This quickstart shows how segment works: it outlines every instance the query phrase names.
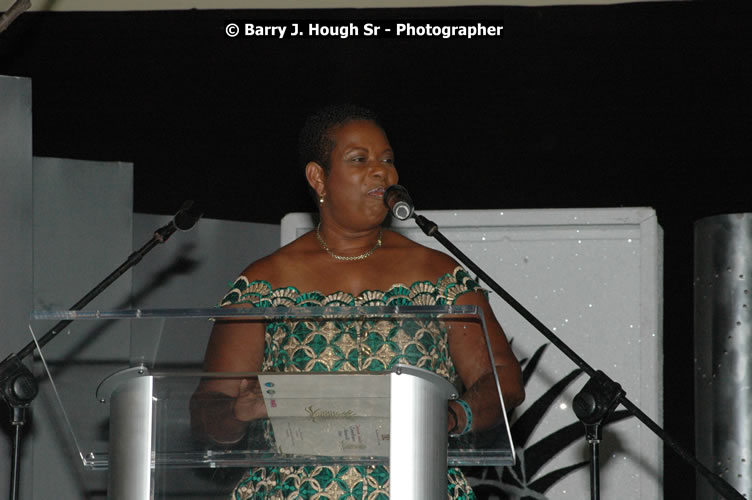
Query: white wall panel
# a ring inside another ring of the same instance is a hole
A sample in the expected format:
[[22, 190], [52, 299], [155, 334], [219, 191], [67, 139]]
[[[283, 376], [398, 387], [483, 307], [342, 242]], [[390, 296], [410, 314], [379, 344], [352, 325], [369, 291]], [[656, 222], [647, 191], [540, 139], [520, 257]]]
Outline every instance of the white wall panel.
[[[601, 369], [623, 386], [629, 399], [660, 424], [662, 396], [661, 300], [662, 294], [662, 233], [653, 210], [648, 208], [613, 209], [438, 211], [427, 211], [422, 214], [437, 223], [443, 234], [595, 369]], [[601, 491], [604, 498], [628, 498], [652, 500], [661, 498], [662, 443], [633, 417], [606, 428], [601, 450]], [[548, 340], [498, 297], [492, 294], [491, 303], [519, 358], [528, 358]], [[549, 345], [527, 387], [527, 401], [514, 415], [520, 415], [549, 388], [577, 367], [554, 347]], [[527, 446], [576, 421], [570, 403], [586, 380], [582, 375], [556, 401], [536, 428]], [[589, 473], [586, 467], [556, 483], [546, 494], [552, 499], [589, 498]], [[551, 471], [590, 459], [584, 437], [557, 454], [530, 482]], [[282, 245], [314, 227], [310, 214], [290, 214], [282, 221]], [[394, 227], [412, 239], [434, 248], [443, 249], [438, 242], [428, 237], [411, 221], [393, 223]], [[518, 448], [518, 457], [524, 460], [525, 450]]]

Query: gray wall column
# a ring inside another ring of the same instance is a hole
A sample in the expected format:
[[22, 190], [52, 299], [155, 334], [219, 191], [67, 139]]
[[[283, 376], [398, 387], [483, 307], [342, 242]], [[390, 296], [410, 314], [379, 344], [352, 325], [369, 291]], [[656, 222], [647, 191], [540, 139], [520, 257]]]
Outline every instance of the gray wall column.
[[[37, 310], [66, 310], [125, 261], [133, 249], [132, 233], [133, 165], [125, 163], [33, 157], [33, 218], [33, 308]], [[40, 394], [35, 402], [34, 495], [23, 499], [73, 498], [91, 500], [105, 498], [107, 481], [106, 472], [84, 470], [65, 417], [69, 418], [80, 441], [98, 443], [100, 450], [106, 449], [108, 409], [97, 401], [93, 393], [81, 381], [102, 379], [127, 360], [119, 346], [128, 345], [130, 330], [128, 324], [111, 324], [105, 328], [85, 322], [75, 322], [43, 348], [44, 356], [54, 376], [56, 387], [67, 406], [64, 415], [40, 362], [37, 368], [40, 382]], [[127, 308], [130, 303], [132, 270], [120, 277], [89, 304], [86, 309]], [[52, 325], [34, 322], [36, 334], [42, 336]]]
[[[31, 80], [26, 78], [0, 76], [0, 160], [0, 309], [2, 329], [0, 333], [0, 361], [13, 352], [17, 352], [31, 341], [28, 329], [28, 317], [32, 302], [32, 124], [31, 105], [32, 95]], [[31, 480], [32, 442], [31, 426], [27, 426], [24, 439], [20, 498], [31, 498], [33, 484]], [[10, 439], [0, 438], [0, 497], [7, 495], [10, 476]], [[9, 428], [5, 402], [0, 402], [1, 429]]]
[[[747, 497], [752, 497], [752, 395], [750, 388], [752, 381], [752, 296], [752, 214], [727, 214], [702, 219], [695, 224], [695, 386], [696, 452], [698, 459]], [[720, 498], [703, 478], [698, 478], [697, 498], [704, 500]]]

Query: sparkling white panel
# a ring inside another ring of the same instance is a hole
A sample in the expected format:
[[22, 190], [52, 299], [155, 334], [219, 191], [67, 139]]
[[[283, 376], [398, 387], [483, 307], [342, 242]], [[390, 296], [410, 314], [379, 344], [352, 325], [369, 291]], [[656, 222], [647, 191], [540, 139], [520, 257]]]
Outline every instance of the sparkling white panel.
[[[619, 208], [615, 209], [432, 211], [419, 212], [436, 223], [444, 235], [593, 367], [604, 371], [625, 389], [629, 399], [660, 424], [662, 392], [661, 300], [662, 233], [653, 210], [649, 208]], [[662, 446], [658, 438], [633, 417], [606, 427], [601, 448], [601, 494], [603, 498], [661, 499]], [[492, 305], [519, 358], [526, 359], [548, 341], [497, 296], [491, 295]], [[554, 347], [549, 345], [527, 386], [527, 401], [514, 415], [520, 415], [547, 390], [577, 367]], [[536, 428], [527, 446], [576, 421], [570, 402], [586, 381], [582, 375], [564, 391]], [[582, 499], [590, 496], [588, 468], [582, 468], [554, 484], [545, 494], [549, 499]], [[554, 470], [590, 459], [584, 436], [555, 455], [528, 483]], [[282, 245], [314, 227], [311, 214], [290, 214], [282, 220]], [[411, 221], [392, 223], [393, 228], [427, 246], [443, 249], [438, 242], [428, 237]], [[524, 461], [525, 450], [517, 448], [518, 457]]]

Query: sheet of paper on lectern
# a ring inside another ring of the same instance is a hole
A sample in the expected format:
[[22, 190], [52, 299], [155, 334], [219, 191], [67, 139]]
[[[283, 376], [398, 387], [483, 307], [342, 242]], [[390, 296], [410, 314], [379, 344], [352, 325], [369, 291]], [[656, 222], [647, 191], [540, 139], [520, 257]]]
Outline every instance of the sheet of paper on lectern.
[[389, 396], [390, 380], [388, 375], [347, 374], [285, 374], [265, 373], [258, 376], [279, 453], [284, 454], [351, 457], [358, 456], [384, 457], [389, 455]]

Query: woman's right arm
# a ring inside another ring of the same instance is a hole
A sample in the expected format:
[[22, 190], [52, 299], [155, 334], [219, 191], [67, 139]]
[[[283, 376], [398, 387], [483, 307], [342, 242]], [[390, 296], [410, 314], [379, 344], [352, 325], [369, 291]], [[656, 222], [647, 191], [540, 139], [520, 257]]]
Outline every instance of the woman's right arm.
[[[227, 376], [219, 378], [205, 376], [191, 399], [190, 405], [192, 430], [196, 439], [219, 444], [235, 444], [243, 438], [249, 421], [265, 417], [266, 413], [262, 395], [256, 378]], [[255, 373], [261, 370], [264, 352], [264, 323], [255, 321], [240, 320], [218, 320], [211, 333], [204, 360], [204, 371], [208, 373]]]

